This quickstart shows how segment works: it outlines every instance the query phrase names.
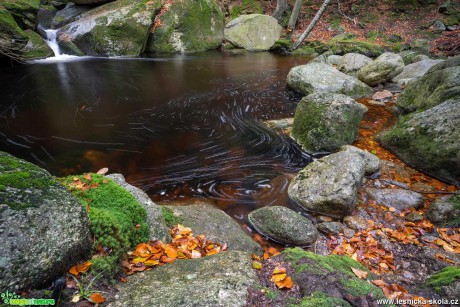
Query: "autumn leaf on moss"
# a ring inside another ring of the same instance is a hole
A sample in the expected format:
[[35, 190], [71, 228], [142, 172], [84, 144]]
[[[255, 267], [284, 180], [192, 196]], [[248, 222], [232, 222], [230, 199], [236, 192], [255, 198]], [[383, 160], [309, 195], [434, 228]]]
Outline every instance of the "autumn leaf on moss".
[[271, 281], [275, 283], [278, 288], [283, 289], [281, 288], [286, 288], [290, 289], [292, 287], [293, 283], [291, 277], [287, 276], [287, 272], [286, 268], [281, 266], [277, 266], [272, 273]]

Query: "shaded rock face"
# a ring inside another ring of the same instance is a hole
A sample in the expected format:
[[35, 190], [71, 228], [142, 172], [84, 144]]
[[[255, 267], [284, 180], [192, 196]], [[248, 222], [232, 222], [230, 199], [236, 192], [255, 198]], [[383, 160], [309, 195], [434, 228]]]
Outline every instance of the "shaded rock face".
[[379, 204], [389, 207], [393, 207], [400, 211], [404, 209], [411, 208], [415, 208], [417, 209], [423, 206], [424, 202], [422, 195], [418, 193], [412, 191], [399, 189], [380, 189], [368, 188], [366, 190], [367, 194], [375, 200]]
[[86, 211], [82, 204], [59, 183], [44, 170], [32, 164], [14, 157], [6, 153], [0, 152], [0, 240], [2, 244], [0, 251], [0, 292], [34, 288], [48, 285], [57, 277], [68, 271], [71, 266], [81, 260], [88, 259], [92, 243]]
[[340, 148], [340, 151], [346, 151], [357, 154], [365, 161], [365, 174], [368, 175], [372, 174], [380, 170], [381, 162], [380, 164], [380, 159], [375, 155], [371, 153], [354, 146], [349, 145], [345, 145]]
[[115, 181], [115, 182], [133, 195], [145, 209], [147, 214], [147, 223], [149, 227], [151, 239], [155, 240], [160, 240], [164, 242], [171, 242], [171, 236], [165, 222], [162, 211], [161, 207], [153, 202], [148, 196], [147, 194], [140, 189], [127, 183], [123, 175], [119, 174], [111, 174], [107, 176], [107, 177]]
[[70, 3], [66, 5], [64, 9], [58, 11], [52, 20], [51, 24], [53, 28], [60, 28], [74, 21], [79, 18], [80, 15], [89, 11], [94, 8], [92, 6], [88, 5], [75, 5], [74, 3]]
[[444, 226], [452, 226], [457, 227], [460, 223], [460, 196], [456, 195], [445, 199], [440, 199], [435, 201], [430, 205], [429, 209], [426, 214], [426, 217], [431, 221], [437, 225]]
[[114, 1], [115, 0], [69, 0], [72, 2], [79, 5], [99, 5]]
[[359, 69], [368, 64], [372, 62], [372, 59], [364, 55], [356, 53], [348, 53], [348, 54], [343, 55], [338, 64], [338, 70], [354, 77], [357, 77], [357, 73]]
[[276, 19], [268, 15], [254, 14], [247, 15], [243, 15], [229, 22], [225, 27], [224, 34], [226, 39], [234, 45], [241, 48], [251, 51], [265, 51], [270, 49], [280, 37], [282, 28]]
[[164, 206], [172, 210], [173, 214], [181, 220], [183, 225], [191, 228], [196, 235], [203, 234], [207, 237], [206, 238], [217, 243], [227, 243], [229, 250], [235, 250], [251, 252], [259, 255], [262, 251], [261, 247], [247, 235], [244, 232], [238, 224], [232, 218], [222, 211], [209, 205], [199, 204], [198, 205], [180, 206]]
[[249, 222], [257, 231], [275, 241], [285, 244], [299, 246], [304, 246], [309, 245], [315, 242], [318, 234], [316, 229], [312, 222], [298, 213], [285, 207], [275, 206], [264, 207], [251, 212], [248, 216]]
[[0, 48], [4, 53], [14, 51], [12, 52], [16, 53], [26, 45], [28, 41], [28, 37], [24, 32], [18, 25], [12, 16], [10, 12], [2, 8], [0, 3]]
[[421, 77], [428, 72], [429, 69], [435, 65], [443, 61], [441, 60], [422, 60], [424, 61], [419, 61], [409, 65], [405, 66], [402, 72], [392, 79], [392, 82], [398, 83], [403, 79], [417, 79]]
[[0, 3], [3, 7], [11, 13], [14, 19], [21, 28], [25, 30], [28, 29], [34, 30], [36, 22], [40, 4], [40, 0], [2, 0]]
[[287, 77], [287, 82], [288, 86], [297, 91], [307, 95], [317, 92], [324, 92], [342, 94], [355, 98], [366, 97], [372, 95], [373, 91], [371, 88], [357, 79], [340, 72], [336, 69], [327, 64], [321, 63], [310, 63], [305, 65], [297, 66], [291, 69]]
[[298, 174], [291, 182], [288, 189], [289, 196], [306, 210], [316, 212], [322, 214], [340, 218], [351, 214], [356, 205], [357, 191], [361, 184], [365, 174], [366, 162], [358, 154], [347, 151], [341, 151], [315, 161], [308, 165], [302, 170]]
[[141, 274], [136, 274], [130, 277], [128, 282], [120, 285], [114, 302], [107, 305], [114, 307], [137, 306], [141, 307], [154, 306], [244, 306], [246, 302], [247, 288], [257, 286], [258, 280], [255, 271], [252, 267], [252, 261], [249, 253], [240, 251], [226, 251], [218, 254], [197, 259], [177, 260], [173, 263], [159, 267]]
[[224, 15], [219, 6], [214, 0], [200, 0], [196, 1], [175, 1], [164, 15], [158, 17], [161, 22], [149, 36], [145, 52], [150, 53], [177, 53], [196, 52], [216, 49], [222, 44], [224, 37], [223, 33], [225, 24]]
[[391, 53], [384, 53], [377, 58], [372, 62], [368, 64], [361, 68], [358, 72], [358, 79], [367, 84], [373, 86], [377, 85], [391, 79], [399, 74], [403, 71], [404, 66], [404, 62], [401, 56], [397, 54]]
[[357, 139], [359, 124], [363, 115], [368, 110], [365, 106], [358, 103], [350, 97], [340, 94], [324, 93], [318, 92], [305, 97], [300, 101], [296, 109], [291, 136], [308, 152], [333, 151], [337, 150], [343, 145], [350, 144]]
[[31, 30], [26, 30], [25, 33], [29, 38], [28, 42], [21, 51], [24, 58], [29, 59], [40, 59], [49, 57], [54, 55], [54, 54], [50, 47], [46, 43], [44, 39], [37, 33]]
[[145, 46], [150, 29], [152, 25], [155, 12], [159, 7], [159, 2], [143, 0], [138, 2], [134, 2], [127, 0], [119, 0], [98, 7], [88, 12], [81, 15], [79, 19], [61, 28], [58, 34], [58, 40], [62, 50], [76, 54], [81, 54], [101, 56], [139, 56], [144, 50]]

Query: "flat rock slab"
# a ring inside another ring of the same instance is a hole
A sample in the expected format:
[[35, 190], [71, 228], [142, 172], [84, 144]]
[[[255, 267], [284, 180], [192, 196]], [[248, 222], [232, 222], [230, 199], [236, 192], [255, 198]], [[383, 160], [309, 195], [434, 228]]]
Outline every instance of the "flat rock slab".
[[248, 216], [249, 222], [257, 231], [275, 241], [284, 244], [300, 246], [306, 246], [315, 242], [318, 234], [316, 228], [311, 221], [294, 211], [285, 207], [277, 206], [272, 206], [270, 207], [264, 207], [251, 212]]
[[208, 205], [199, 204], [201, 205], [177, 206], [165, 206], [173, 211], [174, 215], [181, 219], [183, 226], [190, 227], [195, 235], [203, 234], [208, 239], [217, 243], [227, 243], [229, 250], [235, 250], [251, 252], [259, 255], [262, 251], [261, 247], [247, 235], [233, 219], [221, 210]]
[[380, 189], [368, 188], [366, 190], [367, 194], [375, 200], [379, 204], [389, 207], [393, 207], [396, 209], [401, 210], [409, 208], [419, 208], [424, 205], [424, 200], [421, 194], [412, 191], [400, 189]]
[[115, 301], [107, 306], [115, 307], [136, 306], [136, 307], [165, 306], [244, 306], [246, 302], [247, 288], [256, 286], [258, 281], [249, 253], [240, 251], [228, 251], [214, 255], [197, 259], [179, 260], [143, 273], [134, 275], [128, 278], [128, 282], [118, 286], [119, 292], [115, 297]]

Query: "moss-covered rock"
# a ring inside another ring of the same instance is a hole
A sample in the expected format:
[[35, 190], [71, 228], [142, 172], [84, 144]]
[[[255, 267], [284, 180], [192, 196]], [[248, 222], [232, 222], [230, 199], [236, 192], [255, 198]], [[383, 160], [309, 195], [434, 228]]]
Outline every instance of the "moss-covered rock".
[[223, 43], [223, 33], [225, 22], [223, 13], [220, 9], [218, 4], [213, 0], [199, 0], [195, 1], [174, 1], [166, 12], [162, 15], [157, 17], [160, 21], [160, 25], [156, 26], [153, 31], [149, 36], [145, 52], [150, 53], [176, 53], [199, 52], [218, 48]]
[[61, 49], [71, 51], [77, 47], [82, 53], [87, 55], [108, 56], [138, 56], [144, 51], [147, 40], [153, 21], [156, 12], [161, 6], [161, 2], [158, 0], [151, 1], [147, 0], [138, 1], [124, 0], [120, 0], [100, 6], [80, 15], [78, 19], [60, 29], [58, 35], [58, 39]]
[[[75, 176], [70, 176], [63, 179], [64, 185], [69, 188], [76, 197], [80, 200], [81, 204], [84, 208], [88, 208], [91, 222], [91, 232], [95, 240], [94, 247], [100, 246], [109, 248], [114, 260], [119, 260], [129, 249], [134, 248], [138, 243], [149, 241], [149, 227], [146, 221], [147, 216], [144, 208], [135, 197], [112, 180], [101, 175], [91, 174], [91, 180], [85, 179], [83, 175]], [[83, 191], [74, 186], [75, 178], [88, 185], [94, 185], [94, 187]]]
[[46, 171], [28, 162], [16, 158], [4, 152], [0, 152], [0, 239], [2, 246], [0, 253], [0, 293], [6, 290], [13, 291], [44, 286], [58, 276], [65, 273], [73, 264], [88, 257], [92, 243], [89, 228], [89, 223], [85, 208], [58, 182]]
[[232, 19], [236, 18], [241, 15], [250, 14], [263, 14], [263, 9], [258, 0], [242, 0], [241, 3], [234, 3], [230, 11], [230, 16]]
[[[386, 299], [381, 289], [369, 282], [375, 278], [367, 269], [357, 262], [349, 257], [336, 255], [323, 256], [308, 252], [298, 248], [289, 248], [282, 252], [283, 259], [289, 263], [294, 269], [295, 273], [292, 277], [295, 282], [299, 287], [303, 298], [300, 306], [318, 306], [313, 303], [332, 303], [336, 306], [351, 306], [345, 302], [356, 301], [356, 303], [363, 299], [375, 303], [380, 299]], [[352, 272], [351, 268], [358, 269], [369, 273], [367, 279], [360, 279]], [[324, 306], [333, 306], [331, 305], [321, 305]]]
[[13, 17], [22, 29], [34, 29], [37, 20], [37, 16], [39, 9], [40, 4], [40, 0], [4, 0], [0, 3], [5, 7], [6, 10], [10, 11]]
[[50, 57], [54, 54], [50, 47], [46, 43], [44, 39], [37, 33], [31, 30], [26, 30], [25, 33], [28, 36], [29, 40], [27, 44], [21, 51], [22, 56], [27, 59], [40, 59]]
[[19, 54], [21, 49], [26, 45], [28, 41], [28, 37], [18, 25], [12, 16], [10, 12], [5, 9], [0, 2], [0, 50], [5, 54], [13, 53], [14, 54]]
[[427, 218], [434, 223], [439, 226], [449, 226], [456, 227], [460, 226], [460, 195], [456, 195], [443, 199], [439, 199], [431, 203], [429, 209], [426, 214]]
[[391, 53], [384, 53], [377, 58], [372, 62], [366, 65], [359, 69], [358, 74], [358, 79], [367, 84], [373, 86], [377, 85], [391, 79], [399, 74], [403, 71], [404, 66], [404, 62], [402, 58], [399, 54]]
[[336, 38], [326, 43], [326, 47], [330, 50], [335, 54], [357, 53], [365, 55], [371, 57], [375, 57], [379, 56], [384, 52], [384, 48], [377, 44], [371, 42], [365, 41], [361, 41], [351, 38], [347, 38], [339, 39], [341, 38]]

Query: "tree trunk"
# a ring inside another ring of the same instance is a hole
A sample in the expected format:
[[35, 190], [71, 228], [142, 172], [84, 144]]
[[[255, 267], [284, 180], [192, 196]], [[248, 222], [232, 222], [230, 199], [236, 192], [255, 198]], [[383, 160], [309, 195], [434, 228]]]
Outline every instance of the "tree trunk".
[[275, 10], [272, 16], [273, 17], [276, 19], [281, 23], [284, 15], [289, 8], [289, 4], [288, 4], [287, 0], [277, 0], [277, 5]]
[[296, 0], [289, 20], [287, 29], [288, 31], [288, 37], [290, 38], [292, 35], [295, 29], [295, 27], [299, 14], [302, 4], [303, 0]]
[[313, 19], [307, 28], [301, 35], [295, 44], [291, 47], [290, 51], [297, 49], [302, 43], [304, 40], [310, 33], [324, 12], [331, 0], [325, 0]]

